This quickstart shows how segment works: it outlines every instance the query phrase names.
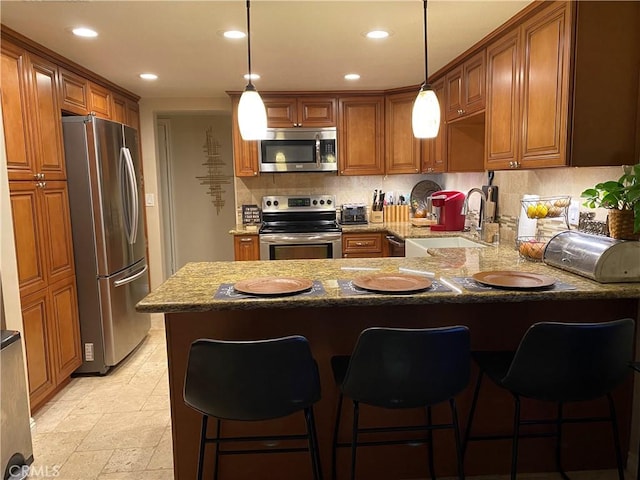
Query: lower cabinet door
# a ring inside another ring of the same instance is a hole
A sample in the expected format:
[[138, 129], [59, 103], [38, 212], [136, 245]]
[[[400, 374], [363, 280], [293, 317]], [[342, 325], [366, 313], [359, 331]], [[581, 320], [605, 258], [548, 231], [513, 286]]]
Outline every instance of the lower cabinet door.
[[55, 361], [55, 375], [57, 383], [64, 381], [75, 370], [82, 364], [82, 358], [78, 311], [77, 293], [76, 289], [75, 276], [71, 276], [50, 286], [51, 303], [50, 328], [52, 336], [52, 344]]
[[24, 336], [31, 406], [32, 411], [45, 401], [48, 395], [56, 387], [50, 344], [50, 331], [48, 319], [50, 312], [48, 289], [46, 288], [21, 298], [24, 329]]

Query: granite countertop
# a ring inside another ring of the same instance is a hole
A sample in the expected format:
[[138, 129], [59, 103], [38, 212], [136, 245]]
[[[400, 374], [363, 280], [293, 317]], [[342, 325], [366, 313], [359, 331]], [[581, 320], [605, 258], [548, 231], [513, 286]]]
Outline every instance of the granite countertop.
[[[490, 246], [483, 248], [432, 249], [426, 257], [297, 260], [189, 263], [137, 304], [137, 310], [141, 312], [190, 312], [239, 309], [390, 305], [444, 303], [478, 303], [597, 299], [640, 298], [640, 283], [602, 284], [538, 262], [531, 262], [520, 258], [512, 246]], [[398, 273], [400, 268], [435, 273], [434, 281], [444, 288], [409, 294], [356, 293], [345, 290], [345, 283], [359, 276], [372, 273]], [[260, 298], [247, 296], [214, 298], [222, 284], [229, 287], [238, 281], [258, 277], [298, 277], [316, 281], [321, 289], [310, 294]], [[556, 286], [543, 290], [469, 289], [464, 286], [464, 280], [479, 272], [505, 270], [542, 274], [556, 278]], [[455, 287], [448, 290], [446, 283]]]

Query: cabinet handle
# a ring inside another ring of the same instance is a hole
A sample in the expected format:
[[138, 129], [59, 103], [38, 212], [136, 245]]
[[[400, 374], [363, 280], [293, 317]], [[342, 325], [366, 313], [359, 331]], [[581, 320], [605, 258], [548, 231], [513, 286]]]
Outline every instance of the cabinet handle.
[[46, 182], [42, 181], [36, 183], [37, 188], [39, 188], [44, 189], [46, 186]]
[[240, 239], [240, 242], [248, 243], [252, 242], [252, 238], [246, 237]]
[[38, 173], [34, 174], [34, 179], [37, 180], [44, 180], [45, 178], [45, 174], [43, 173]]

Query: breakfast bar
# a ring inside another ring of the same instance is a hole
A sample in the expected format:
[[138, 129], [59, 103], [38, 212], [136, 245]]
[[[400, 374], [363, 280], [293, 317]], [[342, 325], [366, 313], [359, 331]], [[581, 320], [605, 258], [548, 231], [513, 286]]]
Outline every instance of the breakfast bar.
[[[320, 370], [322, 397], [315, 407], [322, 467], [326, 478], [330, 471], [331, 441], [338, 392], [331, 375], [330, 358], [335, 355], [350, 354], [361, 330], [371, 326], [418, 328], [465, 324], [470, 330], [472, 350], [514, 350], [529, 326], [540, 321], [601, 322], [628, 317], [639, 319], [640, 283], [601, 284], [544, 264], [521, 259], [513, 247], [488, 245], [483, 248], [433, 248], [423, 257], [189, 263], [137, 304], [138, 311], [164, 313], [168, 354], [175, 479], [184, 480], [196, 478], [200, 416], [183, 403], [183, 382], [190, 343], [199, 338], [251, 340], [298, 334], [307, 337]], [[358, 478], [375, 479], [403, 478], [410, 479], [427, 477], [426, 446], [393, 446], [358, 449]], [[593, 424], [586, 426], [567, 426], [563, 439], [563, 460], [566, 471], [614, 468], [615, 462], [609, 424]], [[309, 458], [303, 454], [288, 454], [285, 461], [280, 455], [224, 456], [220, 465], [221, 477], [241, 479], [267, 478], [290, 479], [310, 478]], [[486, 382], [482, 401], [475, 416], [474, 427], [486, 434], [509, 433], [513, 416], [512, 398]], [[509, 441], [471, 443], [465, 458], [465, 474], [507, 474], [512, 446]], [[373, 273], [410, 273], [432, 280], [430, 288], [408, 294], [355, 289], [354, 281]], [[311, 281], [312, 287], [296, 295], [243, 295], [232, 287], [239, 281], [262, 278], [297, 278]], [[522, 440], [518, 465], [521, 472], [554, 471], [553, 439]], [[478, 283], [471, 277], [482, 272], [508, 272], [553, 279], [552, 284], [532, 289], [512, 289]], [[629, 451], [633, 382], [632, 376], [614, 392], [623, 452]], [[451, 476], [456, 473], [453, 435], [449, 432], [435, 432], [435, 468], [438, 476]], [[304, 430], [303, 420], [291, 417], [283, 420], [242, 425], [223, 423], [223, 434], [255, 433], [256, 428], [266, 431]], [[397, 424], [423, 420], [424, 411], [394, 412], [381, 418], [373, 407], [361, 408], [361, 421], [365, 423], [383, 419]], [[461, 429], [466, 425], [477, 370], [473, 366], [470, 386], [457, 397]], [[567, 416], [606, 412], [606, 401], [566, 407]], [[555, 408], [523, 400], [523, 416], [554, 417]], [[341, 448], [338, 453], [338, 478], [345, 478], [349, 470], [349, 452]], [[449, 421], [447, 405], [434, 407], [434, 421]], [[340, 440], [348, 441], [350, 417], [347, 412]], [[212, 472], [213, 446], [205, 462], [205, 478]]]

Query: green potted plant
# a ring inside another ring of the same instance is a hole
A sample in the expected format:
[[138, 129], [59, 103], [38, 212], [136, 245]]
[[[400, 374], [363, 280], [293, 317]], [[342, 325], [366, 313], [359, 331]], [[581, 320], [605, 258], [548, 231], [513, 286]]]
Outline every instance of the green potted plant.
[[640, 240], [640, 163], [632, 166], [623, 166], [623, 175], [616, 181], [612, 180], [596, 184], [593, 188], [585, 189], [580, 196], [585, 199], [583, 205], [592, 208], [601, 207], [609, 210], [608, 221], [610, 236], [614, 238], [633, 240]]

